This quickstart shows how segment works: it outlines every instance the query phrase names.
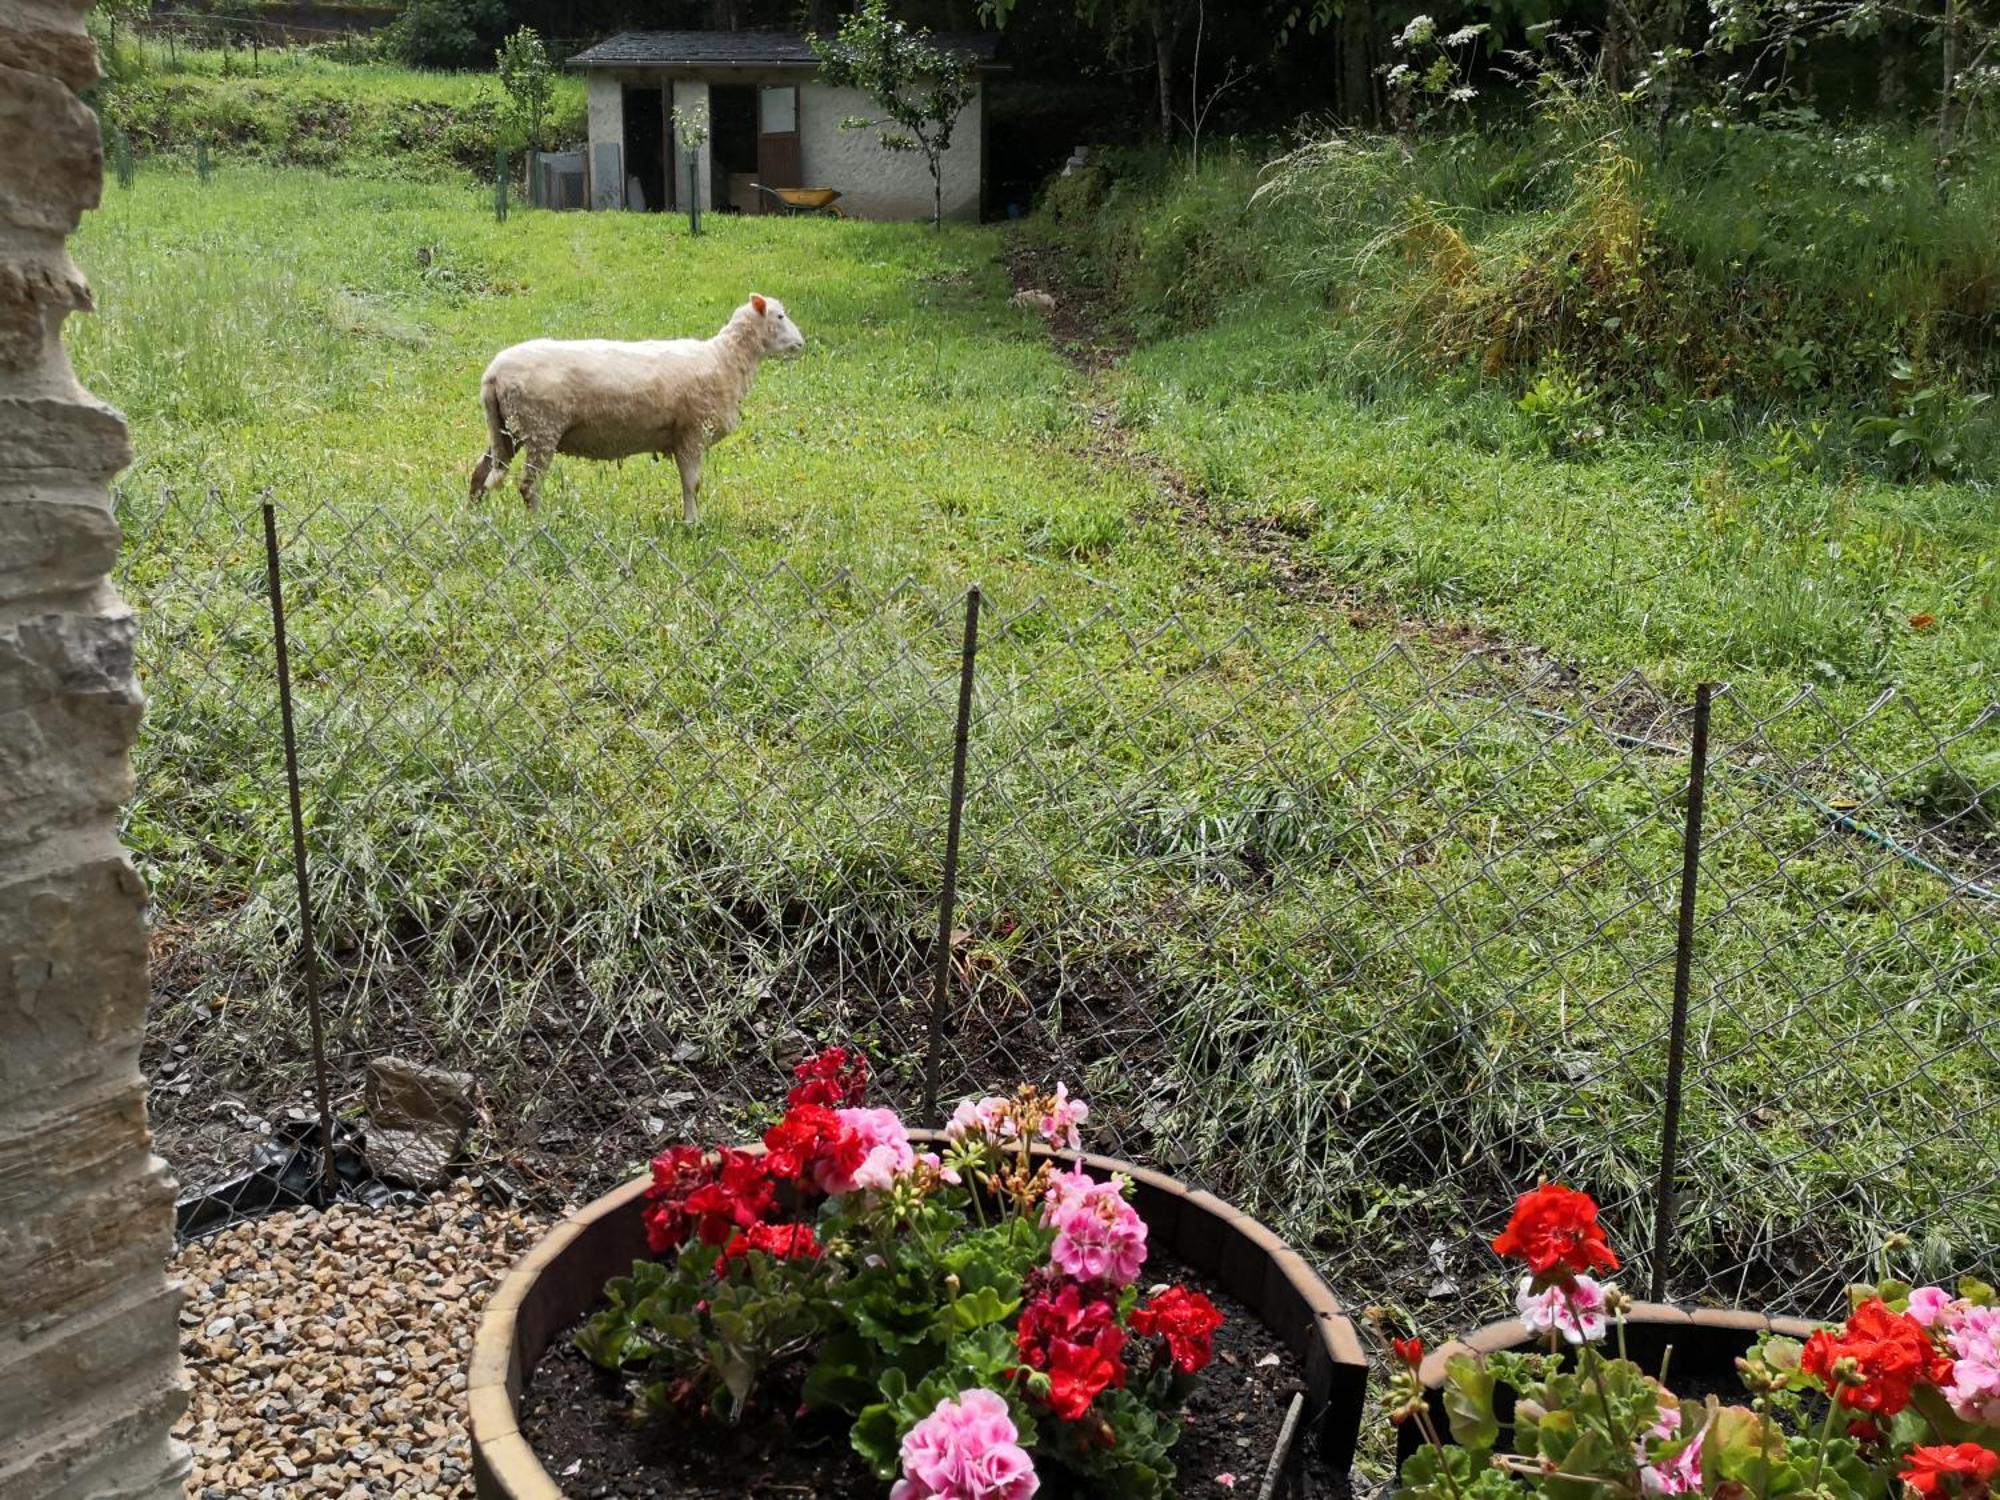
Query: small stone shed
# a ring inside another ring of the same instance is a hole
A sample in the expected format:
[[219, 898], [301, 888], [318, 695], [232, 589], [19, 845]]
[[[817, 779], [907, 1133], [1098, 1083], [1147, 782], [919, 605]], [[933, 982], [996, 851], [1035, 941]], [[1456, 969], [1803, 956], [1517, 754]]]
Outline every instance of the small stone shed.
[[[842, 130], [843, 119], [876, 116], [867, 96], [820, 82], [817, 57], [803, 34], [771, 32], [674, 31], [621, 33], [570, 58], [569, 66], [585, 71], [587, 81], [589, 205], [594, 209], [686, 210], [690, 186], [685, 154], [674, 137], [672, 111], [708, 108], [709, 138], [695, 153], [701, 206], [756, 214], [776, 208], [754, 185], [838, 189], [841, 209], [851, 216], [878, 219], [929, 218], [933, 188], [922, 154], [885, 152], [873, 130]], [[987, 81], [1004, 67], [996, 60], [996, 36], [938, 36], [935, 45], [972, 56], [978, 68], [978, 87], [958, 122], [943, 162], [943, 211], [948, 218], [975, 220], [982, 215], [985, 181]]]

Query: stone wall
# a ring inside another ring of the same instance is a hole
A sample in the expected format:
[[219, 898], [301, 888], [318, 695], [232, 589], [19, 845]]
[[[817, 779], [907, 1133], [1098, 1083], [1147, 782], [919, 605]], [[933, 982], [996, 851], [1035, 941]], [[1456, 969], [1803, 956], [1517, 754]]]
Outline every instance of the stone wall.
[[133, 617], [106, 580], [119, 542], [106, 484], [131, 458], [122, 418], [77, 386], [59, 341], [63, 318], [91, 304], [64, 240], [99, 196], [103, 161], [96, 119], [76, 94], [96, 77], [96, 58], [73, 0], [0, 0], [0, 1494], [11, 1500], [179, 1496], [187, 1458], [168, 1430], [185, 1403], [178, 1353], [178, 1292], [164, 1277], [172, 1226], [170, 1183], [150, 1147], [138, 1060], [147, 996], [143, 887], [117, 842], [116, 816], [131, 787], [128, 757], [143, 703], [132, 674]]

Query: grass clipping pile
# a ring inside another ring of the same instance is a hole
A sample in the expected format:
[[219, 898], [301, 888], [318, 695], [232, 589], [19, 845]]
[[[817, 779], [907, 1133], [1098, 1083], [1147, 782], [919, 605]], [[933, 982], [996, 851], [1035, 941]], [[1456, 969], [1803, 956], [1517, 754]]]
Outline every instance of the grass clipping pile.
[[373, 1210], [338, 1204], [322, 1212], [306, 1209], [247, 1222], [178, 1249], [171, 1270], [187, 1282], [181, 1344], [194, 1384], [190, 1408], [177, 1430], [194, 1454], [187, 1494], [206, 1500], [270, 1500], [293, 1496], [470, 1496], [473, 1484], [465, 1404], [465, 1369], [478, 1316], [499, 1280], [545, 1226], [534, 1217], [490, 1203], [463, 1182], [421, 1206]]

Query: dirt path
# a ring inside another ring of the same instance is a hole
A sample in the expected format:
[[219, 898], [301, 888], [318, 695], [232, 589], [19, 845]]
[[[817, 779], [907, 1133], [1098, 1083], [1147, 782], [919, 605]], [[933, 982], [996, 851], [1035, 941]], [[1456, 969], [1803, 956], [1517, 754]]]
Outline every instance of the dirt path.
[[1038, 250], [1017, 233], [1009, 246], [1008, 266], [1016, 291], [1043, 291], [1056, 300], [1044, 317], [1052, 344], [1091, 384], [1084, 398], [1090, 432], [1082, 450], [1096, 461], [1115, 464], [1142, 477], [1164, 516], [1200, 545], [1215, 546], [1267, 582], [1287, 602], [1322, 610], [1356, 630], [1385, 630], [1406, 641], [1421, 641], [1457, 657], [1475, 655], [1543, 695], [1571, 697], [1586, 681], [1579, 670], [1539, 645], [1515, 640], [1474, 622], [1435, 620], [1403, 611], [1391, 597], [1340, 577], [1307, 555], [1308, 536], [1273, 516], [1227, 516], [1201, 486], [1146, 448], [1130, 430], [1119, 425], [1104, 378], [1134, 345], [1132, 338], [1091, 311], [1107, 302], [1102, 289], [1078, 278], [1057, 258]]

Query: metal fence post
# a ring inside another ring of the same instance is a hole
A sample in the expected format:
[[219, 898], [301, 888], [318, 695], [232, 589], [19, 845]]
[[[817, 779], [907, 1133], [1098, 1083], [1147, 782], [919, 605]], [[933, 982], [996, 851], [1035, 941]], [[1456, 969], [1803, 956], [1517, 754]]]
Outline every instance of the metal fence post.
[[115, 175], [121, 188], [130, 189], [134, 178], [134, 164], [129, 136], [122, 129], [114, 133], [112, 140], [112, 156]]
[[976, 584], [967, 592], [947, 831], [937, 936], [933, 962], [933, 983], [927, 1054], [925, 1063], [923, 1118], [937, 1119], [943, 1040], [948, 1014], [957, 879], [981, 593]]
[[262, 506], [267, 558], [267, 575], [272, 616], [298, 905], [301, 965], [306, 991], [315, 1075], [315, 1100], [322, 1148], [321, 1181], [330, 1194], [334, 1184], [336, 1166], [309, 873], [303, 827], [299, 769], [293, 716], [287, 636], [282, 596], [280, 555], [274, 505], [267, 500]]
[[508, 215], [508, 181], [509, 157], [505, 146], [496, 147], [495, 188], [494, 207], [496, 222], [505, 222]]
[[204, 139], [197, 141], [195, 163], [198, 180], [204, 184], [210, 179], [212, 165], [208, 142]]
[[688, 197], [690, 230], [691, 236], [699, 236], [701, 232], [700, 223], [699, 167], [698, 156], [691, 151], [688, 155]]
[[1672, 1234], [1690, 986], [1712, 685], [1705, 682], [1697, 686], [1693, 717], [1676, 944], [1673, 998], [1652, 1253], [1650, 1298], [1657, 1303], [1665, 1298], [1668, 1247]]

